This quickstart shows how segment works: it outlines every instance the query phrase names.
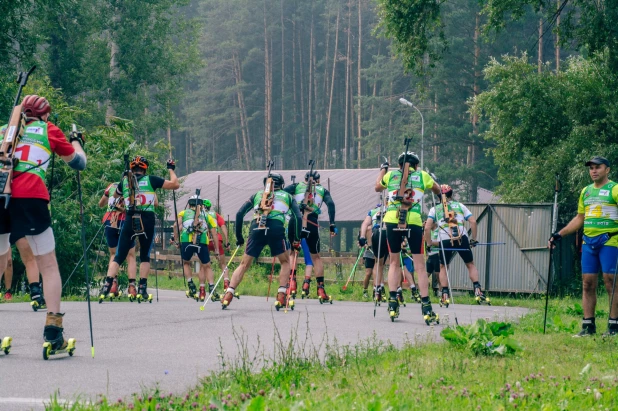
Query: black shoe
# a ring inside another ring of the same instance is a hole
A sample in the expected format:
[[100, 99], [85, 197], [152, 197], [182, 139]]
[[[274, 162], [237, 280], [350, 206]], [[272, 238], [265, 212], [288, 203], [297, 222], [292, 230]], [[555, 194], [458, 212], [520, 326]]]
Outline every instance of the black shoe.
[[596, 334], [596, 326], [594, 320], [594, 318], [590, 318], [588, 319], [583, 319], [582, 323], [582, 327], [581, 331], [577, 334], [573, 336], [573, 337], [577, 338], [582, 337], [592, 336]]

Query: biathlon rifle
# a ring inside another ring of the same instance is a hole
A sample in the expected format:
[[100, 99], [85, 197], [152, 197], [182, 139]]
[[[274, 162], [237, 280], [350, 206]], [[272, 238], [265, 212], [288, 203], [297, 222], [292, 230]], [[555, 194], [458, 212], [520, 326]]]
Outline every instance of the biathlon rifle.
[[266, 229], [266, 224], [268, 215], [272, 209], [273, 204], [274, 200], [274, 186], [273, 181], [271, 175], [271, 171], [274, 164], [273, 160], [269, 160], [268, 165], [268, 172], [262, 195], [262, 197], [258, 211], [257, 224], [257, 229]]
[[192, 230], [193, 234], [192, 243], [194, 245], [198, 245], [199, 241], [199, 236], [200, 238], [202, 232], [202, 228], [200, 220], [201, 212], [201, 206], [200, 195], [201, 189], [196, 189], [196, 205], [195, 214], [193, 220]]
[[444, 212], [444, 220], [448, 225], [448, 232], [451, 242], [453, 246], [455, 241], [460, 242], [461, 238], [461, 235], [455, 213], [450, 207], [447, 200], [446, 194], [441, 193], [441, 199]]
[[303, 213], [302, 220], [302, 228], [305, 229], [307, 228], [308, 215], [312, 212], [311, 206], [313, 206], [315, 199], [315, 182], [313, 176], [315, 161], [313, 160], [309, 160], [309, 164], [310, 168], [308, 180], [306, 189], [302, 203], [302, 209]]
[[36, 67], [35, 65], [27, 72], [20, 72], [17, 79], [19, 86], [8, 125], [5, 131], [0, 149], [0, 199], [4, 199], [4, 207], [8, 208], [11, 195], [11, 185], [14, 167], [16, 166], [18, 159], [14, 156], [16, 148], [24, 133], [26, 121], [26, 117], [23, 111], [22, 104], [18, 104], [23, 89], [27, 83], [29, 77]]
[[402, 176], [399, 189], [395, 198], [395, 199], [401, 202], [398, 213], [398, 230], [407, 230], [407, 215], [413, 204], [414, 191], [411, 188], [407, 187], [409, 178], [409, 171], [411, 166], [411, 162], [408, 155], [409, 145], [411, 139], [405, 138], [404, 142], [405, 146], [405, 152]]
[[144, 229], [140, 213], [137, 210], [137, 201], [136, 196], [138, 188], [137, 180], [131, 169], [128, 154], [124, 154], [125, 170], [125, 174], [127, 178], [127, 183], [129, 194], [127, 211], [127, 215], [131, 217], [131, 222], [134, 233], [137, 235], [144, 233]]

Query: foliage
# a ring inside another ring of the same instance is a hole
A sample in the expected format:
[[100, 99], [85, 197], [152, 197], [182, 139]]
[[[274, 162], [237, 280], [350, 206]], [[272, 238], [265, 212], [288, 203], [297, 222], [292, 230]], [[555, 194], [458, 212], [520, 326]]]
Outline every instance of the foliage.
[[452, 345], [471, 350], [476, 355], [501, 355], [512, 354], [522, 350], [524, 348], [516, 340], [511, 337], [514, 333], [511, 323], [499, 322], [488, 322], [483, 319], [479, 319], [473, 324], [446, 328], [441, 331], [440, 335]]
[[504, 62], [493, 60], [483, 72], [492, 87], [472, 101], [472, 109], [486, 116], [491, 124], [484, 137], [496, 145], [490, 150], [499, 168], [498, 175], [502, 183], [498, 191], [506, 201], [549, 202], [553, 200], [554, 174], [560, 175], [563, 187], [560, 197], [561, 214], [573, 215], [581, 189], [591, 183], [583, 163], [594, 155], [606, 156], [614, 165], [618, 160], [618, 144], [615, 137], [618, 130], [617, 109], [618, 95], [615, 90], [617, 78], [609, 69], [604, 54], [590, 59], [575, 57], [568, 60], [564, 71], [553, 73], [546, 70], [539, 74], [524, 53], [521, 57], [504, 56]]

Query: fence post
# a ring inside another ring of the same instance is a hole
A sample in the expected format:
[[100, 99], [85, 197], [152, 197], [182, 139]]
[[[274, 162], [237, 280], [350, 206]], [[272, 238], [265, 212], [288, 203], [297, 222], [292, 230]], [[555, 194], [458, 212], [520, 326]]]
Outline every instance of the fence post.
[[[491, 251], [492, 247], [486, 247], [485, 275], [485, 290], [488, 291], [490, 287], [490, 277], [491, 255]], [[486, 237], [486, 242], [491, 244], [492, 240], [492, 227], [493, 213], [492, 208], [488, 206], [487, 224]]]

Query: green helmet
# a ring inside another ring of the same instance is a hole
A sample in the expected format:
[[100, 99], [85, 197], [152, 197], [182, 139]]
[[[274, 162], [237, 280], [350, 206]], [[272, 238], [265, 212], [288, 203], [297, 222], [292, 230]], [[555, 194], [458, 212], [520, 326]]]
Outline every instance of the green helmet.
[[205, 208], [210, 209], [212, 205], [211, 201], [207, 199], [204, 199], [203, 202], [204, 207], [207, 207]]

